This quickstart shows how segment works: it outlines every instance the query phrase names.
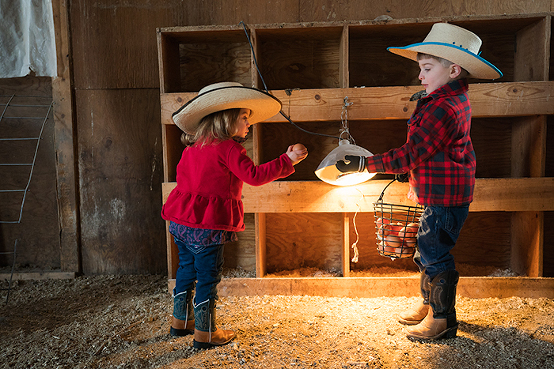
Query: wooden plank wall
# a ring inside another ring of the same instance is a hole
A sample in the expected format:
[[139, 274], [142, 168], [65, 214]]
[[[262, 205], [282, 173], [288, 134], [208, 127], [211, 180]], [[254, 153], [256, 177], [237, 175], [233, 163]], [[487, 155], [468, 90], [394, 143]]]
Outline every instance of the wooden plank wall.
[[[367, 1], [287, 0], [269, 3], [250, 0], [240, 0], [227, 2], [208, 0], [200, 2], [175, 0], [118, 0], [114, 1], [98, 0], [72, 1], [56, 0], [57, 8], [66, 9], [70, 21], [65, 30], [69, 40], [68, 53], [72, 68], [61, 85], [61, 93], [55, 96], [59, 103], [70, 101], [70, 107], [63, 114], [76, 117], [72, 124], [60, 133], [72, 133], [73, 145], [57, 144], [58, 155], [73, 161], [78, 172], [58, 170], [58, 182], [65, 183], [78, 180], [78, 188], [61, 192], [76, 198], [74, 202], [65, 200], [64, 211], [79, 203], [79, 224], [70, 218], [75, 215], [68, 211], [61, 214], [61, 233], [69, 236], [63, 243], [63, 251], [73, 253], [67, 263], [70, 269], [80, 269], [84, 274], [113, 273], [160, 273], [166, 270], [164, 223], [159, 216], [161, 205], [162, 155], [156, 34], [157, 27], [237, 24], [241, 21], [252, 24], [373, 19], [377, 17], [408, 18], [441, 17], [468, 15], [539, 13], [551, 11], [552, 0], [525, 2], [517, 0], [500, 0], [488, 2], [476, 0], [430, 0], [409, 3], [401, 0]], [[82, 260], [75, 256], [76, 249], [82, 256]]]
[[[61, 267], [59, 248], [60, 248], [56, 190], [54, 140], [54, 121], [51, 113], [45, 125], [37, 154], [37, 159], [25, 201], [20, 224], [0, 223], [0, 252], [11, 252], [17, 239], [16, 264], [20, 267], [36, 269], [57, 269]], [[19, 104], [49, 104], [52, 99], [51, 78], [28, 76], [22, 78], [0, 79], [0, 95], [15, 95], [13, 102]], [[36, 142], [32, 141], [3, 141], [0, 145], [0, 163], [32, 163]], [[0, 138], [31, 137], [38, 137], [42, 120], [4, 119], [0, 124]], [[0, 166], [0, 189], [5, 190], [24, 189], [30, 176], [28, 167], [12, 167]], [[22, 193], [0, 193], [0, 221], [18, 221], [22, 199]], [[44, 108], [9, 108], [4, 116], [30, 116], [35, 113], [43, 114]], [[11, 255], [0, 255], [0, 267], [10, 265], [13, 259]], [[2, 99], [3, 103], [7, 103], [6, 99]]]

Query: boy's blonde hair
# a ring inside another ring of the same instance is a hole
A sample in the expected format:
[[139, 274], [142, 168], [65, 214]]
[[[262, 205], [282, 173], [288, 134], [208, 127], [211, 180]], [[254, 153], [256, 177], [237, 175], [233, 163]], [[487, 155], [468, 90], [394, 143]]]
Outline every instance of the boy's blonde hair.
[[188, 146], [197, 143], [202, 146], [231, 138], [237, 133], [236, 123], [238, 119], [241, 109], [239, 108], [234, 108], [232, 109], [222, 110], [203, 117], [195, 133], [193, 134], [182, 133], [181, 138], [182, 143]]
[[[446, 59], [432, 55], [423, 53], [418, 53], [417, 56], [417, 61], [424, 59], [431, 58], [436, 60], [440, 62], [443, 67], [447, 68], [454, 63]], [[460, 66], [462, 70], [460, 74], [456, 79], [466, 78], [469, 74], [469, 72]]]

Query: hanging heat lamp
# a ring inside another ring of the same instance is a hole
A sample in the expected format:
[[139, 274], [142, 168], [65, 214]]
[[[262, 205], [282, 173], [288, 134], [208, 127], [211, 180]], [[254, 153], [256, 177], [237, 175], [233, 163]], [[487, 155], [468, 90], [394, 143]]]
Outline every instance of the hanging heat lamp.
[[341, 115], [341, 119], [342, 127], [340, 131], [340, 136], [339, 145], [328, 154], [322, 161], [316, 170], [315, 173], [318, 178], [327, 183], [340, 186], [349, 186], [362, 183], [374, 177], [377, 173], [369, 173], [367, 169], [357, 172], [341, 172], [336, 167], [336, 163], [341, 160], [345, 160], [346, 155], [370, 157], [374, 155], [371, 152], [364, 148], [356, 145], [354, 140], [349, 131], [347, 115], [347, 108], [353, 104], [348, 102], [348, 97], [345, 97]]

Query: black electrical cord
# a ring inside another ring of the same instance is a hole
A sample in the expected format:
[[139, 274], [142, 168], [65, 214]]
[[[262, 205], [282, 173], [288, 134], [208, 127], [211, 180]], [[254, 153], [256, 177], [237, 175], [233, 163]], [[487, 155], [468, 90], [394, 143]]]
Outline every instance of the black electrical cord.
[[[239, 25], [243, 25], [242, 26], [244, 30], [251, 49], [255, 66], [258, 74], [264, 86], [264, 90], [269, 93], [267, 86], [260, 71], [257, 61], [253, 46], [246, 27], [243, 21], [239, 21]], [[330, 135], [314, 132], [309, 131], [301, 127], [296, 124], [280, 109], [280, 114], [294, 126], [298, 129], [304, 132], [309, 134], [316, 135], [338, 139], [340, 142], [341, 137]]]

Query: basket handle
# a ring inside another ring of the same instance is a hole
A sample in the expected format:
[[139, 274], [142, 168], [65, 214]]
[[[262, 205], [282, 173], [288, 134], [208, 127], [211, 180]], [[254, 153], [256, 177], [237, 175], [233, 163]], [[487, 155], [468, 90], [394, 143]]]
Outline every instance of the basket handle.
[[378, 198], [377, 202], [381, 202], [384, 195], [385, 191], [391, 184], [397, 180], [395, 175], [395, 178], [387, 184], [381, 193], [379, 198]]

